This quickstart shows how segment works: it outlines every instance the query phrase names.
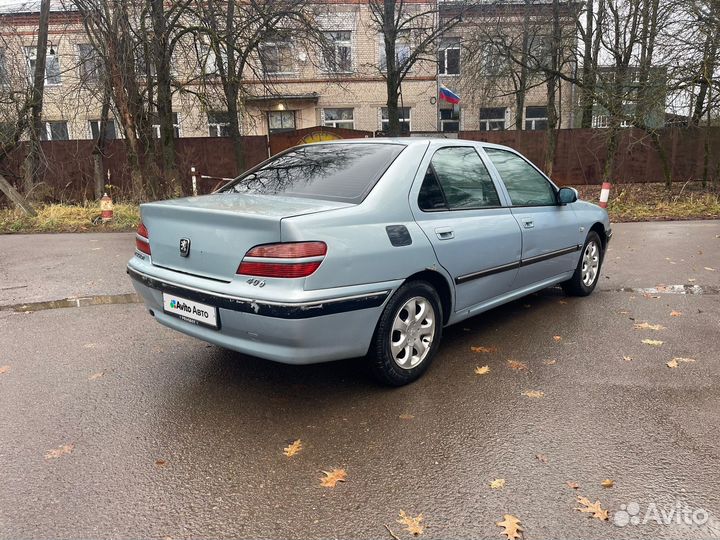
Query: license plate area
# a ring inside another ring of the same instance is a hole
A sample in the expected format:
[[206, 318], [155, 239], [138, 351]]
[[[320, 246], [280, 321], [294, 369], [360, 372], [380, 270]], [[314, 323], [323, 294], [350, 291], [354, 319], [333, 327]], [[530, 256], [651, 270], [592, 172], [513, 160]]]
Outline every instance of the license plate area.
[[215, 329], [219, 328], [218, 317], [218, 311], [216, 307], [191, 300], [167, 293], [163, 293], [163, 311], [168, 314], [181, 319], [187, 322]]

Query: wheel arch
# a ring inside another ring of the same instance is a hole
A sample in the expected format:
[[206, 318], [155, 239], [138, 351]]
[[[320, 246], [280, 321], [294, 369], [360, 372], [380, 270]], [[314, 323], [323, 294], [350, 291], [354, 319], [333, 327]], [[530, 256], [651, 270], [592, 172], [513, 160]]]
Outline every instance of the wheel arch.
[[408, 277], [404, 282], [417, 281], [426, 281], [436, 290], [441, 300], [443, 313], [443, 325], [447, 324], [452, 312], [453, 300], [452, 289], [446, 278], [439, 272], [432, 270], [423, 270]]
[[607, 245], [607, 238], [605, 229], [604, 225], [600, 222], [596, 222], [590, 227], [590, 231], [595, 231], [600, 238], [602, 246], [603, 252], [604, 253], [606, 249]]

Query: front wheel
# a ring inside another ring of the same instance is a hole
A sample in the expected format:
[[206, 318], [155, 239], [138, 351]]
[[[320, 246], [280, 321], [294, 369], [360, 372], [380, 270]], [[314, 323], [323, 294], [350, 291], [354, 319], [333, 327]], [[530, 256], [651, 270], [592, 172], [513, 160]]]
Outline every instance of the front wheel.
[[422, 281], [414, 281], [405, 284], [395, 293], [386, 306], [379, 320], [370, 350], [370, 365], [374, 376], [382, 383], [393, 386], [401, 386], [417, 380], [428, 368], [438, 347], [442, 333], [443, 316], [440, 299], [436, 291], [429, 283]]
[[591, 231], [588, 235], [582, 249], [580, 259], [573, 275], [571, 279], [563, 283], [562, 286], [566, 294], [573, 296], [589, 296], [593, 291], [599, 278], [601, 265], [603, 258], [602, 244], [599, 236], [595, 231]]

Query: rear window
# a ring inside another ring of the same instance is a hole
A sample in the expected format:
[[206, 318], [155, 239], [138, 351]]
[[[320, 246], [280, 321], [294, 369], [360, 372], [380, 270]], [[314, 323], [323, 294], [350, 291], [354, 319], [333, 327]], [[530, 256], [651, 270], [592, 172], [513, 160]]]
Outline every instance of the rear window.
[[405, 147], [404, 145], [375, 143], [341, 144], [317, 144], [300, 147], [279, 155], [258, 169], [233, 181], [222, 189], [222, 192], [265, 194], [328, 200], [358, 204], [364, 199], [393, 161]]

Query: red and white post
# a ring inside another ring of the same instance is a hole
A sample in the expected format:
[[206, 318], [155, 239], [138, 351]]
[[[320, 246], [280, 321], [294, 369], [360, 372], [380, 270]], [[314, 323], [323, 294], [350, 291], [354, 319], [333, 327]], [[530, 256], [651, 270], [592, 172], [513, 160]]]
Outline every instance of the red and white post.
[[608, 204], [610, 189], [612, 188], [612, 184], [608, 182], [604, 182], [602, 185], [601, 190], [599, 202], [599, 206], [602, 208], [607, 208]]

